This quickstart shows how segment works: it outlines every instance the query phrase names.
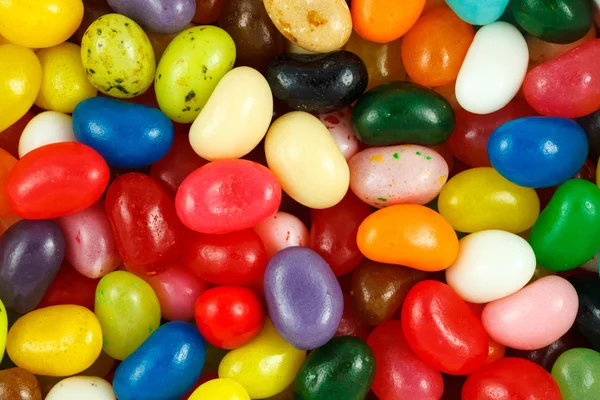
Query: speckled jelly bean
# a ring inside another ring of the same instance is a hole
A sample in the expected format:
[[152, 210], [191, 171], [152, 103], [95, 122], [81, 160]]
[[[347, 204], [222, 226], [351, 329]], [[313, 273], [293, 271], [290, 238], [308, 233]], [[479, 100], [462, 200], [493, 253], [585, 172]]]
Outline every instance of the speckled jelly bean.
[[359, 143], [352, 128], [351, 121], [351, 111], [348, 107], [341, 110], [327, 113], [323, 113], [316, 115], [329, 131], [335, 142], [347, 161], [349, 161], [359, 150]]
[[276, 253], [288, 247], [298, 246], [305, 247], [309, 246], [309, 231], [301, 220], [289, 213], [278, 211], [273, 216], [266, 218], [252, 229], [258, 234], [266, 249], [267, 258], [269, 259]]

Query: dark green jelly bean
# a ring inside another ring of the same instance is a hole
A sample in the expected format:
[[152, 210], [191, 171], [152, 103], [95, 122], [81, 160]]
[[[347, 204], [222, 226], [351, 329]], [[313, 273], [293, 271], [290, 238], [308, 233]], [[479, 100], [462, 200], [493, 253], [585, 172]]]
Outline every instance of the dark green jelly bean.
[[587, 34], [591, 27], [593, 21], [591, 4], [590, 0], [510, 0], [509, 4], [509, 8], [518, 24], [529, 33], [547, 42], [563, 44], [571, 43], [580, 39]]
[[430, 89], [410, 82], [393, 82], [380, 85], [369, 91], [359, 98], [352, 112], [352, 123], [356, 134], [361, 142], [374, 146], [382, 146], [408, 143], [423, 145], [435, 145], [445, 142], [453, 131], [455, 123], [455, 117], [451, 106], [442, 96]]
[[598, 110], [593, 113], [575, 120], [584, 130], [588, 138], [588, 146], [589, 150], [588, 155], [588, 159], [595, 164], [598, 162], [600, 155], [600, 110]]
[[542, 212], [533, 227], [529, 238], [529, 242], [535, 252], [537, 263], [543, 267], [555, 271], [565, 271], [578, 267], [591, 259], [600, 249], [600, 189], [588, 181], [581, 179], [572, 179], [560, 185], [547, 206]]
[[359, 338], [348, 336], [334, 337], [330, 342], [310, 353], [304, 362], [297, 375], [294, 384], [294, 390], [296, 394], [296, 400], [363, 400], [367, 394], [374, 379], [375, 367], [375, 361], [373, 353], [369, 346]]
[[563, 353], [557, 360], [552, 369], [552, 375], [559, 387], [563, 400], [600, 400], [600, 353], [590, 349], [580, 348], [576, 348]]
[[595, 350], [600, 350], [600, 277], [594, 275], [587, 274], [583, 275], [578, 275], [567, 278], [574, 287], [578, 295], [579, 302], [579, 306], [574, 326], [590, 343]]

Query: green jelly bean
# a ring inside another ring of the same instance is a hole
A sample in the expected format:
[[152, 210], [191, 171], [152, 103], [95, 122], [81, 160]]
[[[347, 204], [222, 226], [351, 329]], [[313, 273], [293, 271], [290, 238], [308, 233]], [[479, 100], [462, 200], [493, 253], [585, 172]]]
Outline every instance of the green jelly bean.
[[577, 348], [566, 351], [558, 358], [553, 367], [551, 374], [558, 384], [563, 400], [600, 400], [600, 353], [590, 349], [582, 348]]

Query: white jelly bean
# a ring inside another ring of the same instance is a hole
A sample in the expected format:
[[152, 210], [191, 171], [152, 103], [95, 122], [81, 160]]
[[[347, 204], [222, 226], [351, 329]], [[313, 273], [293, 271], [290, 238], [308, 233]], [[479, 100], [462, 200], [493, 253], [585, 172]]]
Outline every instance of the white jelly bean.
[[29, 152], [35, 149], [49, 144], [63, 142], [76, 142], [77, 140], [74, 134], [72, 124], [72, 117], [66, 114], [54, 111], [47, 111], [39, 114], [32, 119], [24, 129], [19, 141], [18, 151], [20, 159]]

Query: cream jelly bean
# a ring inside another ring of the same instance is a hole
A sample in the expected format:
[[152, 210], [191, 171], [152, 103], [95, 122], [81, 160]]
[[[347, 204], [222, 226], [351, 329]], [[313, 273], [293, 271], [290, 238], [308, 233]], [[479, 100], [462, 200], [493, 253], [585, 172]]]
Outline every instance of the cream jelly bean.
[[19, 157], [23, 157], [24, 155], [37, 148], [49, 144], [63, 142], [76, 142], [77, 140], [73, 131], [72, 122], [72, 117], [62, 113], [53, 111], [41, 112], [28, 123], [23, 132], [19, 141]]
[[84, 376], [75, 376], [63, 380], [57, 383], [50, 391], [44, 400], [79, 400], [83, 398], [86, 400], [116, 400], [113, 389], [110, 383], [103, 379], [98, 377]]

